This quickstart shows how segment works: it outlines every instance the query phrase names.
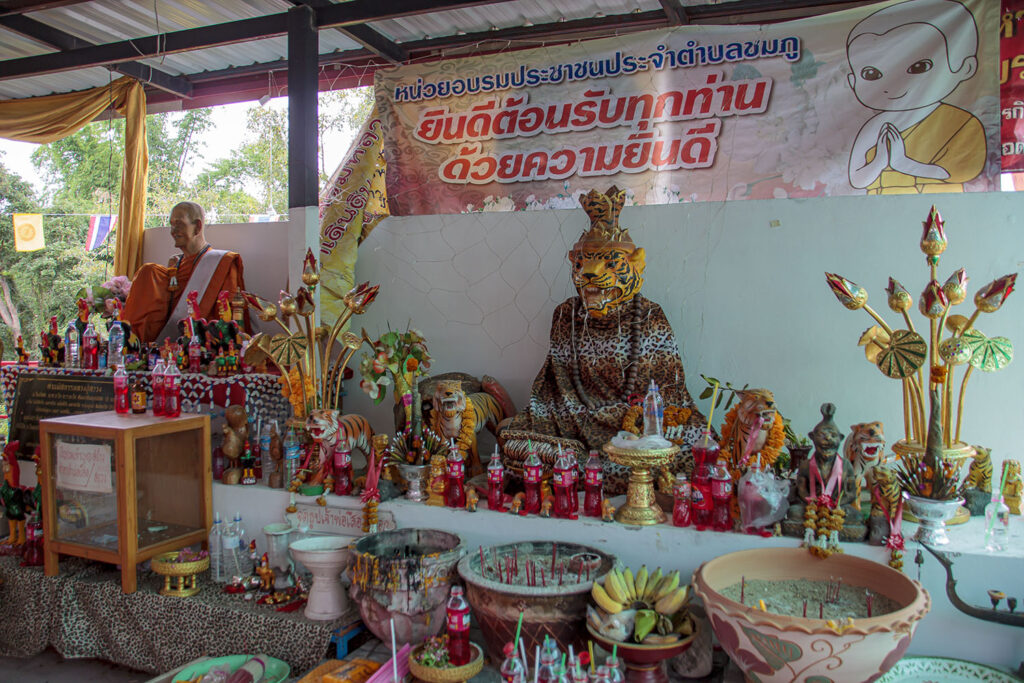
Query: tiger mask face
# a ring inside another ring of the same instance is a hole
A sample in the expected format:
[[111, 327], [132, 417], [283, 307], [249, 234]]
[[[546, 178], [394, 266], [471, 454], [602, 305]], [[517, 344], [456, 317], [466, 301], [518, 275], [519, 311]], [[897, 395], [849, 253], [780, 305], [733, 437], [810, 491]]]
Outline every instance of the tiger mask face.
[[632, 299], [641, 289], [643, 282], [642, 274], [645, 268], [645, 253], [643, 248], [628, 249], [616, 247], [602, 248], [590, 245], [573, 248], [569, 253], [573, 283], [589, 314], [598, 317], [606, 316], [622, 304]]

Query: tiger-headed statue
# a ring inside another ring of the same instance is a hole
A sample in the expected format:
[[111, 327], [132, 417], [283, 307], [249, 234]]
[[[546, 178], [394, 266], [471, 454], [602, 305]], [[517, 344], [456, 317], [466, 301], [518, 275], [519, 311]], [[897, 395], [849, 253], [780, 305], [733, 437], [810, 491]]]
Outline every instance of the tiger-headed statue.
[[874, 422], [853, 424], [843, 446], [844, 457], [852, 468], [856, 483], [857, 494], [852, 503], [855, 509], [860, 510], [865, 498], [862, 492], [872, 490], [872, 474], [875, 467], [884, 464], [884, 452], [886, 443], [883, 424], [880, 420]]
[[[324, 484], [329, 489], [335, 482], [335, 466], [340, 467], [345, 460], [351, 458], [351, 451], [357, 447], [369, 459], [371, 438], [375, 435], [367, 419], [357, 414], [342, 415], [335, 409], [316, 409], [311, 411], [306, 421], [306, 431], [314, 442], [315, 448], [309, 453], [300, 467], [297, 480], [289, 483], [289, 489], [296, 489], [300, 483], [311, 484]], [[325, 501], [321, 495], [317, 502], [323, 505]]]
[[965, 505], [974, 517], [984, 514], [984, 508], [990, 501], [992, 490], [992, 484], [993, 466], [991, 460], [991, 449], [974, 444], [975, 454], [971, 462], [966, 480], [964, 493]]
[[[510, 417], [503, 408], [503, 402], [490, 393], [483, 391], [467, 395], [463, 388], [463, 383], [458, 380], [438, 380], [435, 385], [429, 419], [431, 429], [446, 441], [453, 438], [466, 463], [469, 476], [475, 476], [484, 472], [477, 445], [477, 433], [486, 426], [495, 433], [498, 425], [505, 417]], [[484, 387], [494, 386], [497, 381], [485, 376], [483, 382]]]
[[[721, 453], [728, 461], [737, 478], [745, 472], [750, 460], [760, 454], [763, 467], [773, 465], [785, 440], [783, 420], [776, 409], [773, 392], [765, 389], [738, 390], [739, 401], [726, 415], [722, 430], [722, 438], [720, 442]], [[750, 454], [748, 460], [743, 461], [746, 454]], [[755, 426], [758, 431], [754, 434]]]
[[[593, 190], [579, 200], [591, 223], [567, 254], [576, 295], [556, 306], [553, 315], [548, 356], [533, 383], [528, 406], [509, 423], [500, 427], [499, 440], [506, 467], [514, 474], [520, 472], [524, 461], [533, 448], [545, 466], [551, 468], [560, 448], [570, 450], [585, 461], [588, 450], [598, 451], [619, 431], [632, 401], [641, 400], [651, 380], [659, 387], [665, 405], [692, 410], [678, 437], [683, 449], [671, 469], [676, 472], [690, 457], [689, 446], [701, 436], [704, 420], [689, 395], [674, 333], [661, 307], [640, 294], [646, 262], [644, 249], [635, 244], [627, 229], [619, 227], [619, 216], [627, 196], [614, 186], [604, 193]], [[605, 490], [610, 496], [625, 492], [629, 470], [608, 462], [604, 464]]]

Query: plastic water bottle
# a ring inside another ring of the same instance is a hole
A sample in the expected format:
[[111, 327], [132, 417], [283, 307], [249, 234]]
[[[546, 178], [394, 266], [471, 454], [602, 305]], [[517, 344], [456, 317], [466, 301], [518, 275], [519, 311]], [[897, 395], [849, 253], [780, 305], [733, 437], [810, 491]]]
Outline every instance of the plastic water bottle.
[[114, 408], [117, 414], [129, 414], [131, 410], [128, 383], [128, 376], [123, 366], [119, 365], [116, 369], [113, 377], [114, 389]]
[[644, 436], [656, 436], [660, 437], [663, 435], [662, 428], [664, 412], [664, 404], [658, 387], [652, 378], [650, 382], [648, 392], [644, 400], [643, 406], [644, 424]]
[[504, 659], [500, 668], [500, 673], [503, 683], [525, 683], [526, 675], [525, 666], [521, 661], [516, 650], [513, 642], [507, 642], [504, 647]]
[[263, 424], [258, 437], [259, 441], [261, 478], [263, 484], [273, 469], [273, 463], [270, 457], [271, 439], [271, 430], [270, 423], [268, 422]]
[[721, 449], [711, 436], [710, 432], [705, 430], [700, 440], [692, 446], [695, 462], [691, 491], [692, 495], [691, 513], [693, 522], [697, 529], [701, 531], [711, 526], [713, 503], [711, 492], [711, 472], [712, 464], [716, 461]]
[[219, 512], [215, 512], [213, 524], [208, 539], [208, 545], [210, 558], [211, 574], [213, 581], [220, 583], [225, 581], [223, 567], [223, 524]]
[[99, 341], [95, 329], [89, 322], [82, 336], [82, 341], [80, 355], [80, 366], [84, 369], [90, 369], [94, 370], [98, 369], [98, 359]]
[[202, 347], [198, 335], [193, 334], [188, 346], [188, 367], [190, 373], [199, 373], [201, 368], [202, 352]]
[[68, 323], [65, 335], [65, 367], [70, 368], [76, 368], [80, 367], [79, 349], [79, 333], [74, 321]]
[[986, 526], [985, 543], [986, 550], [992, 552], [1006, 551], [1008, 544], [1009, 509], [1000, 494], [996, 493], [985, 509], [985, 522]]
[[504, 488], [505, 470], [501, 460], [497, 445], [495, 445], [495, 451], [490, 460], [487, 468], [488, 484], [488, 509], [494, 511], [504, 511], [503, 492]]
[[245, 535], [245, 530], [240, 512], [236, 511], [233, 519], [233, 523], [238, 540], [238, 547], [240, 551], [244, 553], [247, 548], [247, 543]]
[[150, 382], [152, 394], [152, 407], [154, 416], [164, 416], [166, 403], [165, 396], [165, 372], [166, 366], [163, 359], [159, 357], [150, 374]]
[[120, 321], [114, 321], [111, 326], [108, 336], [107, 355], [107, 366], [112, 368], [124, 364], [124, 350], [125, 338], [123, 326]]
[[292, 429], [288, 428], [283, 444], [284, 466], [284, 478], [286, 487], [293, 480], [297, 473], [299, 467], [301, 447], [299, 442]]
[[457, 584], [451, 587], [450, 597], [446, 607], [449, 656], [449, 662], [454, 666], [461, 666], [469, 663], [471, 656], [471, 650], [469, 638], [470, 622], [470, 607], [463, 594], [463, 588]]
[[222, 545], [223, 557], [222, 561], [225, 581], [229, 581], [235, 576], [243, 576], [248, 573], [243, 569], [240, 553], [238, 527], [236, 522], [230, 522], [225, 529], [222, 538]]
[[673, 485], [673, 497], [674, 501], [672, 522], [675, 527], [688, 527], [691, 523], [691, 513], [692, 491], [691, 485], [685, 473], [681, 471], [676, 476]]
[[624, 683], [625, 677], [622, 664], [617, 656], [611, 654], [605, 661], [605, 665], [609, 671], [609, 683]]
[[170, 418], [179, 417], [181, 413], [181, 382], [182, 376], [180, 371], [172, 361], [168, 360], [166, 364], [163, 376], [164, 398], [164, 416]]
[[554, 683], [557, 677], [557, 672], [556, 667], [560, 657], [557, 644], [551, 637], [546, 636], [541, 648], [539, 660], [537, 664], [538, 669], [536, 675], [538, 682], [550, 683]]

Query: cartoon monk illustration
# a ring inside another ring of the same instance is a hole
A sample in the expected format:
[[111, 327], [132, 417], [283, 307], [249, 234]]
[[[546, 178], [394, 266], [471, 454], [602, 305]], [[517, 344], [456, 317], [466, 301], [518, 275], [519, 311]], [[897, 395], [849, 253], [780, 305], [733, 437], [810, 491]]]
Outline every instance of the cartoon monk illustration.
[[982, 124], [972, 113], [943, 102], [961, 83], [978, 73], [978, 33], [974, 16], [961, 3], [953, 0], [912, 0], [881, 9], [859, 22], [851, 31], [846, 44], [851, 72], [847, 78], [859, 102], [877, 113], [862, 126], [853, 144], [849, 166], [850, 184], [871, 194], [902, 194], [964, 191], [962, 184], [976, 177], [983, 169], [986, 158], [986, 139]]

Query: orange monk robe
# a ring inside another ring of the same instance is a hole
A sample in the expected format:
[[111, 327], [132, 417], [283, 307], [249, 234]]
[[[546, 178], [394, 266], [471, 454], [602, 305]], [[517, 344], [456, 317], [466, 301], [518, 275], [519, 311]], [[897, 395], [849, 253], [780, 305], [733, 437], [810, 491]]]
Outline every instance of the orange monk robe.
[[[177, 271], [178, 289], [172, 293], [168, 288], [171, 270], [167, 267], [151, 263], [142, 265], [133, 280], [130, 292], [122, 311], [122, 318], [130, 323], [133, 331], [144, 344], [154, 341], [166, 323], [169, 316], [181, 296], [185, 296], [190, 290], [188, 283], [196, 263], [195, 256], [183, 256]], [[216, 303], [218, 294], [222, 291], [244, 290], [243, 265], [239, 253], [227, 252], [223, 256], [212, 276], [205, 292], [201, 293], [199, 311], [201, 317], [208, 320], [216, 319]]]

